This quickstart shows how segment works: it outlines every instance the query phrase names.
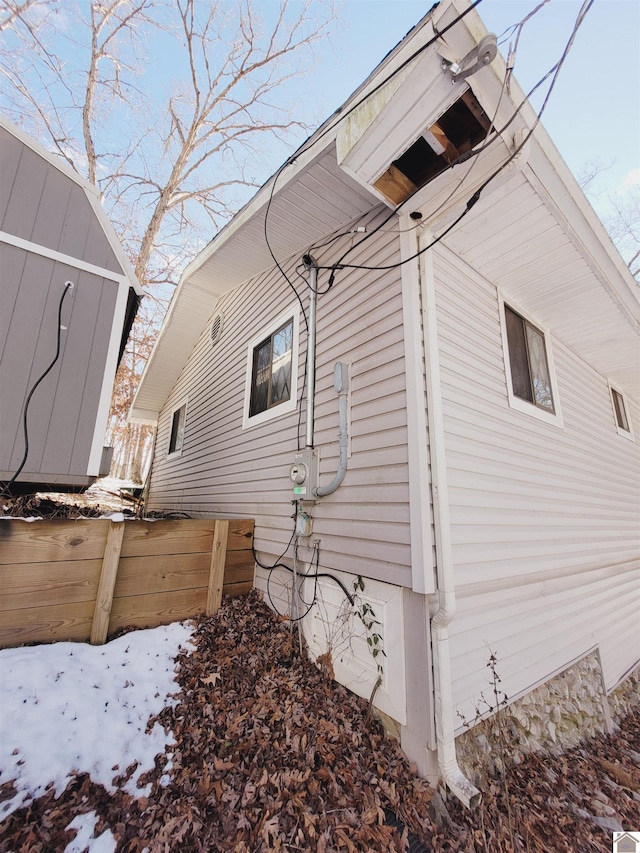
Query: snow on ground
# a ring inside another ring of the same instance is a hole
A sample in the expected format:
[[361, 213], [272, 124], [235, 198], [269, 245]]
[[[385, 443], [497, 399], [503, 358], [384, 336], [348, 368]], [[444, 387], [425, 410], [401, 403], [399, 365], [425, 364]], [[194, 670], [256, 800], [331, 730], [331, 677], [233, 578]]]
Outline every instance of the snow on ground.
[[[176, 623], [168, 626], [132, 632], [101, 646], [66, 642], [0, 651], [0, 784], [15, 779], [16, 796], [0, 805], [0, 821], [30, 799], [41, 795], [50, 782], [55, 785], [56, 796], [63, 792], [72, 773], [88, 773], [93, 781], [113, 792], [113, 780], [135, 761], [140, 763], [123, 789], [135, 796], [146, 795], [150, 787], [137, 789], [136, 784], [141, 774], [153, 768], [155, 755], [163, 752], [173, 736], [157, 724], [146, 734], [147, 721], [164, 707], [175, 702], [171, 697], [177, 690], [174, 660], [180, 648], [188, 644], [192, 629], [188, 624]], [[106, 838], [102, 850], [110, 849]]]
[[76, 830], [76, 836], [65, 848], [64, 853], [84, 853], [89, 849], [91, 853], [114, 853], [116, 846], [116, 841], [110, 830], [105, 831], [94, 839], [94, 833], [98, 818], [95, 811], [76, 816], [66, 828], [70, 830]]

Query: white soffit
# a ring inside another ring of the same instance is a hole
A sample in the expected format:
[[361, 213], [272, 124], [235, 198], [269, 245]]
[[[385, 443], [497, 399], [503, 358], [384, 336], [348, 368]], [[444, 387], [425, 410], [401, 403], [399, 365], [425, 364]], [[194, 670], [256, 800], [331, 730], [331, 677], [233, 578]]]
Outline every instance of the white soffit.
[[[249, 206], [248, 215], [238, 214], [239, 226], [222, 232], [187, 269], [175, 293], [159, 337], [147, 365], [130, 414], [132, 420], [149, 420], [149, 412], [159, 413], [192, 350], [206, 326], [221, 295], [273, 267], [274, 263], [265, 240], [264, 223], [270, 188], [263, 188]], [[327, 150], [287, 184], [286, 168], [281, 179], [282, 189], [275, 192], [270, 205], [267, 225], [270, 246], [279, 262], [284, 262], [298, 252], [303, 253], [315, 241], [381, 204], [375, 197], [342, 171], [336, 164], [335, 147], [332, 143]]]
[[576, 213], [571, 224], [560, 214], [550, 196], [551, 189], [542, 190], [533, 172], [529, 167], [486, 199], [486, 204], [482, 199], [444, 241], [453, 251], [499, 288], [506, 298], [510, 297], [605, 377], [617, 382], [632, 396], [640, 398], [640, 290], [628, 271], [620, 270], [614, 253], [591, 232], [589, 251], [581, 243]]

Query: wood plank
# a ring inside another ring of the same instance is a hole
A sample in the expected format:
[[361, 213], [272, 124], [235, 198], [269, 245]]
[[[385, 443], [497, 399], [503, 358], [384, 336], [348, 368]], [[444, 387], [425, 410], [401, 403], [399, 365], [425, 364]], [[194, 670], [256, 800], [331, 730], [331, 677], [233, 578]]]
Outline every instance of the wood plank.
[[374, 182], [374, 187], [395, 204], [399, 204], [405, 200], [408, 196], [415, 192], [417, 188], [415, 184], [408, 178], [392, 163], [389, 168]]
[[28, 643], [40, 643], [58, 641], [85, 641], [89, 639], [94, 608], [93, 602], [87, 602], [22, 609], [4, 612], [0, 612], [0, 646], [5, 647], [16, 646]]
[[127, 522], [125, 536], [121, 554], [122, 558], [142, 556], [193, 553], [199, 552], [210, 554], [212, 546], [214, 525], [214, 519], [166, 519], [157, 521], [135, 521]]
[[206, 588], [145, 595], [131, 596], [115, 599], [113, 604], [109, 629], [110, 634], [119, 629], [127, 626], [146, 627], [154, 627], [176, 621], [190, 618], [199, 613], [204, 612], [206, 604]]
[[223, 595], [236, 596], [246, 594], [252, 590], [253, 586], [253, 581], [248, 582], [224, 584], [222, 591]]
[[121, 558], [114, 594], [115, 598], [194, 588], [207, 588], [211, 558], [210, 553], [176, 555], [172, 554]]
[[107, 537], [91, 631], [90, 641], [92, 645], [103, 644], [106, 640], [109, 626], [109, 622], [113, 601], [113, 597], [118, 571], [120, 554], [125, 530], [125, 521], [111, 522]]
[[[224, 585], [242, 582], [253, 581], [254, 569], [253, 555], [250, 563], [246, 562], [235, 567], [230, 567], [228, 563], [226, 564], [224, 574]], [[227, 552], [227, 556], [229, 556], [229, 552]]]
[[0, 565], [0, 611], [4, 611], [43, 606], [47, 606], [85, 601], [95, 602], [102, 563], [98, 560], [77, 560], [69, 562]]
[[216, 520], [213, 541], [207, 597], [206, 610], [207, 615], [214, 615], [220, 607], [224, 579], [229, 527], [229, 520]]
[[20, 564], [24, 563], [103, 559], [107, 536], [110, 523], [108, 519], [90, 519], [68, 520], [49, 519], [30, 523], [17, 519], [0, 519], [0, 564]]
[[243, 550], [249, 548], [250, 550], [253, 542], [254, 523], [254, 519], [231, 519], [229, 522], [227, 545], [227, 551]]

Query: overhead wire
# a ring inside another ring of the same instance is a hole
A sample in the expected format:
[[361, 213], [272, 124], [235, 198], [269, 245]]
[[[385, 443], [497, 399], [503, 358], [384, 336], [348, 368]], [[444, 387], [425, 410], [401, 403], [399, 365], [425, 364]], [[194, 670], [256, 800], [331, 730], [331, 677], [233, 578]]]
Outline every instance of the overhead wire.
[[[357, 101], [344, 113], [339, 110], [334, 122], [310, 137], [280, 166], [273, 177], [264, 217], [264, 236], [266, 245], [273, 261], [295, 296], [300, 306], [308, 334], [308, 320], [302, 299], [298, 291], [278, 260], [270, 243], [268, 231], [268, 220], [277, 183], [282, 173], [287, 166], [291, 165], [305, 152], [332, 131], [335, 127], [352, 113], [363, 103], [439, 39], [482, 2], [482, 0], [475, 0], [472, 4], [406, 59], [385, 78]], [[298, 402], [299, 415], [297, 429], [297, 446], [300, 450], [300, 433], [302, 414], [302, 402], [306, 388], [307, 370], [305, 361], [302, 390]]]
[[[272, 250], [268, 237], [267, 222], [277, 181], [285, 168], [293, 163], [314, 144], [319, 141], [352, 113], [368, 99], [383, 87], [418, 56], [431, 46], [483, 1], [477, 0], [473, 4], [440, 30], [430, 39], [413, 53], [379, 83], [360, 98], [345, 112], [338, 111], [335, 121], [323, 130], [307, 139], [278, 169], [274, 176], [265, 215], [264, 230], [266, 243], [272, 258], [299, 300], [300, 296], [291, 281], [284, 273]], [[463, 159], [459, 158], [447, 167], [451, 168], [478, 154], [502, 134], [515, 118], [526, 99], [525, 99], [509, 121], [498, 131], [495, 137], [484, 144], [481, 149], [467, 154]], [[544, 0], [519, 22], [508, 29], [518, 29], [519, 35], [525, 23], [533, 17], [550, 0]], [[379, 231], [412, 196], [408, 197], [369, 235], [350, 248], [355, 249], [371, 236]], [[546, 78], [545, 76], [530, 92], [528, 98]], [[327, 291], [319, 291], [319, 296]]]
[[[515, 110], [509, 120], [489, 138], [496, 121], [500, 103], [509, 84], [515, 53], [524, 24], [550, 1], [544, 0], [513, 28], [517, 30], [515, 46], [509, 57], [507, 69], [494, 115], [482, 145], [454, 161], [449, 168], [476, 157], [499, 138], [519, 114], [533, 93], [553, 74], [546, 96], [532, 126], [505, 162], [498, 167], [468, 199], [463, 210], [444, 230], [427, 245], [412, 255], [394, 264], [372, 266], [343, 263], [345, 257], [381, 230], [398, 211], [413, 195], [404, 200], [385, 217], [380, 224], [356, 243], [349, 247], [337, 262], [329, 266], [318, 265], [318, 269], [330, 271], [329, 284], [325, 290], [317, 291], [318, 295], [327, 292], [333, 284], [336, 271], [340, 269], [385, 270], [394, 269], [419, 257], [448, 235], [470, 211], [480, 198], [483, 191], [517, 156], [532, 136], [545, 110], [561, 69], [572, 46], [579, 29], [595, 0], [585, 0], [576, 19], [572, 32], [560, 59], [535, 85]], [[300, 305], [308, 332], [308, 322], [301, 296], [277, 259], [269, 241], [268, 220], [277, 182], [284, 169], [320, 140], [363, 103], [481, 2], [478, 0], [406, 60], [387, 77], [354, 104], [332, 124], [308, 140], [289, 158], [279, 168], [273, 178], [264, 219], [264, 237], [269, 252], [280, 273], [293, 291]], [[316, 571], [302, 574], [281, 562], [296, 535], [295, 527], [285, 551], [272, 566], [262, 565], [254, 549], [254, 556], [258, 565], [269, 571], [267, 582], [267, 591], [274, 610], [278, 612], [270, 593], [269, 584], [272, 572], [277, 567], [294, 574], [294, 585], [297, 576], [302, 584], [307, 577], [315, 577], [313, 598], [309, 605], [300, 596], [307, 609], [296, 621], [304, 618], [316, 602], [318, 577], [327, 577], [339, 585], [352, 606], [354, 599], [340, 579], [333, 575], [319, 572], [319, 549], [314, 545], [311, 564], [315, 553]], [[301, 405], [306, 385], [307, 372], [305, 367], [302, 393], [299, 402], [298, 437], [298, 449], [300, 444]], [[324, 248], [353, 231], [337, 235], [311, 249]], [[451, 197], [452, 192], [436, 210], [441, 210]], [[301, 276], [296, 267], [296, 274], [303, 278], [305, 285], [310, 288], [309, 282]], [[472, 169], [473, 164], [458, 186], [467, 178]]]
[[[483, 183], [467, 201], [465, 207], [459, 216], [439, 235], [417, 252], [393, 264], [385, 265], [377, 265], [347, 264], [343, 262], [348, 253], [362, 244], [363, 239], [346, 251], [335, 264], [318, 267], [326, 271], [330, 271], [329, 286], [332, 286], [336, 271], [341, 269], [378, 270], [388, 270], [397, 268], [420, 256], [442, 240], [470, 211], [479, 199], [483, 191], [517, 156], [532, 136], [543, 115], [558, 78], [559, 73], [573, 44], [578, 31], [595, 0], [585, 0], [578, 14], [571, 34], [560, 59], [530, 91], [534, 92], [553, 73], [553, 77], [541, 107], [532, 126], [504, 163], [499, 166]], [[527, 96], [498, 135], [511, 123], [527, 101], [529, 96]], [[393, 213], [397, 212], [415, 193], [414, 193], [396, 207]], [[492, 140], [473, 153], [476, 154], [485, 149], [493, 140]], [[376, 229], [365, 237], [373, 236]]]

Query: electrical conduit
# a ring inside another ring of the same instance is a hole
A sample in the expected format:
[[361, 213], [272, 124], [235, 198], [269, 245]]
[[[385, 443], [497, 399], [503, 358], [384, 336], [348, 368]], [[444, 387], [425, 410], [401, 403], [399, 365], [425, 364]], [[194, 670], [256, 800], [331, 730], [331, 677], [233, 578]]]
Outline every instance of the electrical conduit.
[[326, 486], [318, 486], [314, 491], [314, 497], [324, 497], [336, 491], [343, 482], [347, 468], [348, 442], [348, 370], [346, 364], [337, 362], [334, 369], [334, 387], [339, 396], [339, 467], [333, 480]]

